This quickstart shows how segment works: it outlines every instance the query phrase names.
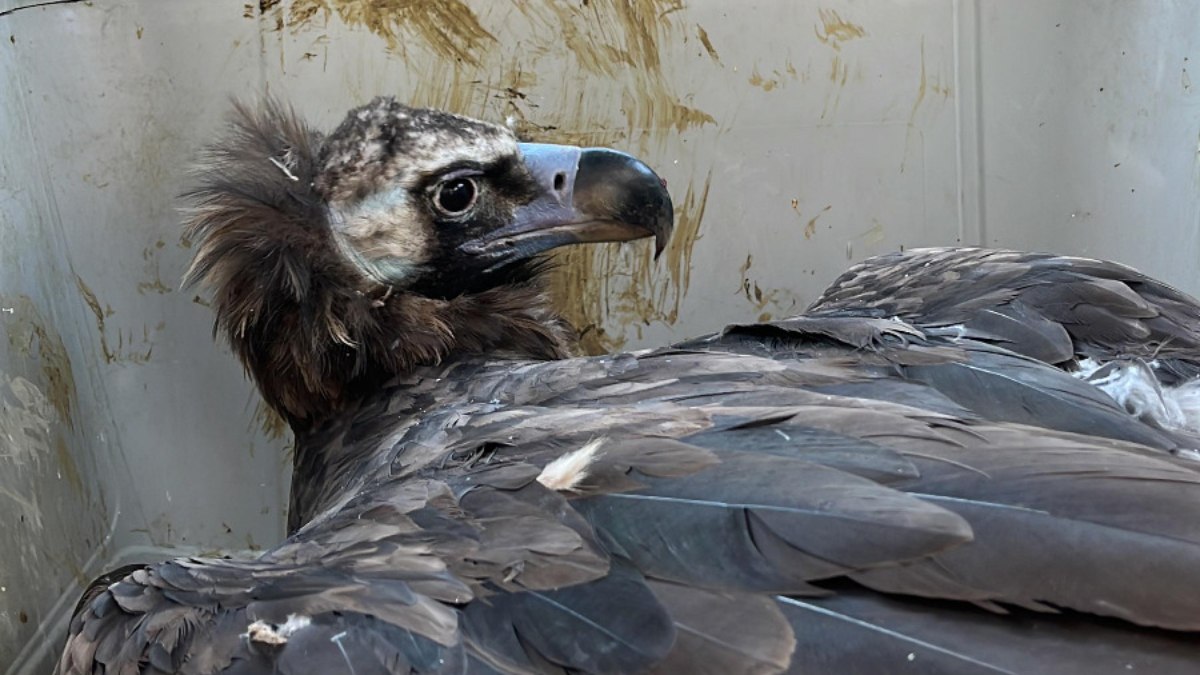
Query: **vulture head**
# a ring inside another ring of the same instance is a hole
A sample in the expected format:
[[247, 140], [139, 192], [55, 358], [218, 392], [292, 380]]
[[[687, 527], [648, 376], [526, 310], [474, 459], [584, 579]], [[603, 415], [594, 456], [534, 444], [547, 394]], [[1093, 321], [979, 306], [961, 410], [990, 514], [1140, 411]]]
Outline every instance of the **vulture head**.
[[212, 289], [217, 331], [224, 333], [269, 403], [296, 427], [308, 426], [394, 375], [460, 352], [508, 353], [525, 358], [558, 358], [570, 353], [571, 331], [550, 309], [540, 278], [547, 264], [543, 253], [564, 245], [655, 237], [657, 252], [665, 246], [674, 218], [665, 183], [642, 161], [613, 150], [520, 142], [508, 128], [443, 112], [406, 106], [390, 98], [377, 98], [353, 111], [327, 136], [312, 129], [284, 106], [272, 100], [257, 108], [236, 104], [229, 134], [205, 151], [196, 189], [185, 195], [190, 202], [185, 232], [196, 252], [184, 284], [203, 283]]

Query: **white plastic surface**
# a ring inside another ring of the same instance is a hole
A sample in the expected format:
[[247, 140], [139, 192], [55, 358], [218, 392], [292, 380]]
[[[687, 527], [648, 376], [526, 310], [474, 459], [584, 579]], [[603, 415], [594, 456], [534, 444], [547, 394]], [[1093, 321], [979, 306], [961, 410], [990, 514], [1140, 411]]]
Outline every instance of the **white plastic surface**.
[[0, 349], [0, 671], [44, 673], [61, 639], [64, 617], [85, 581], [120, 562], [173, 553], [257, 548], [280, 539], [288, 477], [285, 436], [265, 424], [257, 399], [227, 350], [211, 341], [209, 311], [177, 282], [189, 256], [174, 210], [193, 151], [217, 130], [229, 95], [279, 94], [326, 128], [351, 107], [381, 93], [499, 121], [508, 117], [537, 139], [608, 145], [636, 153], [662, 171], [678, 203], [677, 240], [656, 265], [645, 246], [575, 251], [558, 281], [566, 313], [584, 329], [590, 349], [632, 347], [692, 336], [729, 323], [799, 311], [850, 262], [903, 246], [976, 243], [1089, 254], [1128, 262], [1194, 293], [1200, 291], [1200, 96], [1188, 72], [1200, 55], [1200, 3], [1081, 0], [662, 0], [371, 2], [364, 0], [103, 0], [51, 3], [0, 0], [0, 322], [7, 337]]

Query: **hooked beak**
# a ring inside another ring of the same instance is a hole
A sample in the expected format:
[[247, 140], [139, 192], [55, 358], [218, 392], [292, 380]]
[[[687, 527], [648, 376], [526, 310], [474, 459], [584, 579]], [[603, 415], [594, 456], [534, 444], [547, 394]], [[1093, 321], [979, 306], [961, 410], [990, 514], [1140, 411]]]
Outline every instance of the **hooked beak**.
[[655, 236], [655, 258], [664, 248], [673, 226], [673, 206], [664, 181], [642, 162], [632, 156], [610, 149], [524, 143], [520, 145], [524, 161], [539, 186], [539, 194], [530, 202], [516, 209], [512, 224], [460, 245], [462, 252], [490, 262], [490, 269], [570, 244], [625, 241]]

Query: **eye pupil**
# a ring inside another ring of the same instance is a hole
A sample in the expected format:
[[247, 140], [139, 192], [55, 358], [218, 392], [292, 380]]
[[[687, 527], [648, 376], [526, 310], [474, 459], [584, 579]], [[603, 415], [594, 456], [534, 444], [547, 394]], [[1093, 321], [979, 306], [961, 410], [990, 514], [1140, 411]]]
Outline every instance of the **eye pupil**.
[[448, 180], [439, 187], [436, 197], [436, 205], [447, 214], [456, 215], [465, 212], [474, 204], [477, 190], [474, 182], [466, 178]]

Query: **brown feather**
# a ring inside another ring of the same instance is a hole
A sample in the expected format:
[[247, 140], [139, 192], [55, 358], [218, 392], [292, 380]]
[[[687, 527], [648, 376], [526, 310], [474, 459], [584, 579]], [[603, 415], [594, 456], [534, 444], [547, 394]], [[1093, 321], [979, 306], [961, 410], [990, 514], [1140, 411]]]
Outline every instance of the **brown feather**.
[[[386, 178], [385, 174], [360, 176], [352, 188], [338, 187], [347, 184], [350, 169], [333, 158], [343, 151], [281, 104], [269, 99], [261, 108], [236, 103], [227, 135], [207, 149], [196, 175], [199, 186], [184, 196], [191, 202], [184, 234], [196, 243], [196, 253], [183, 283], [202, 283], [214, 291], [215, 330], [222, 332], [257, 384], [266, 401], [297, 427], [308, 427], [345, 409], [347, 402], [373, 390], [393, 376], [423, 365], [435, 365], [454, 353], [506, 352], [523, 358], [550, 359], [570, 354], [571, 332], [549, 309], [544, 288], [535, 280], [443, 300], [398, 291], [368, 276], [339, 252], [324, 208], [326, 193], [348, 198]], [[347, 173], [327, 175], [332, 165]]]

